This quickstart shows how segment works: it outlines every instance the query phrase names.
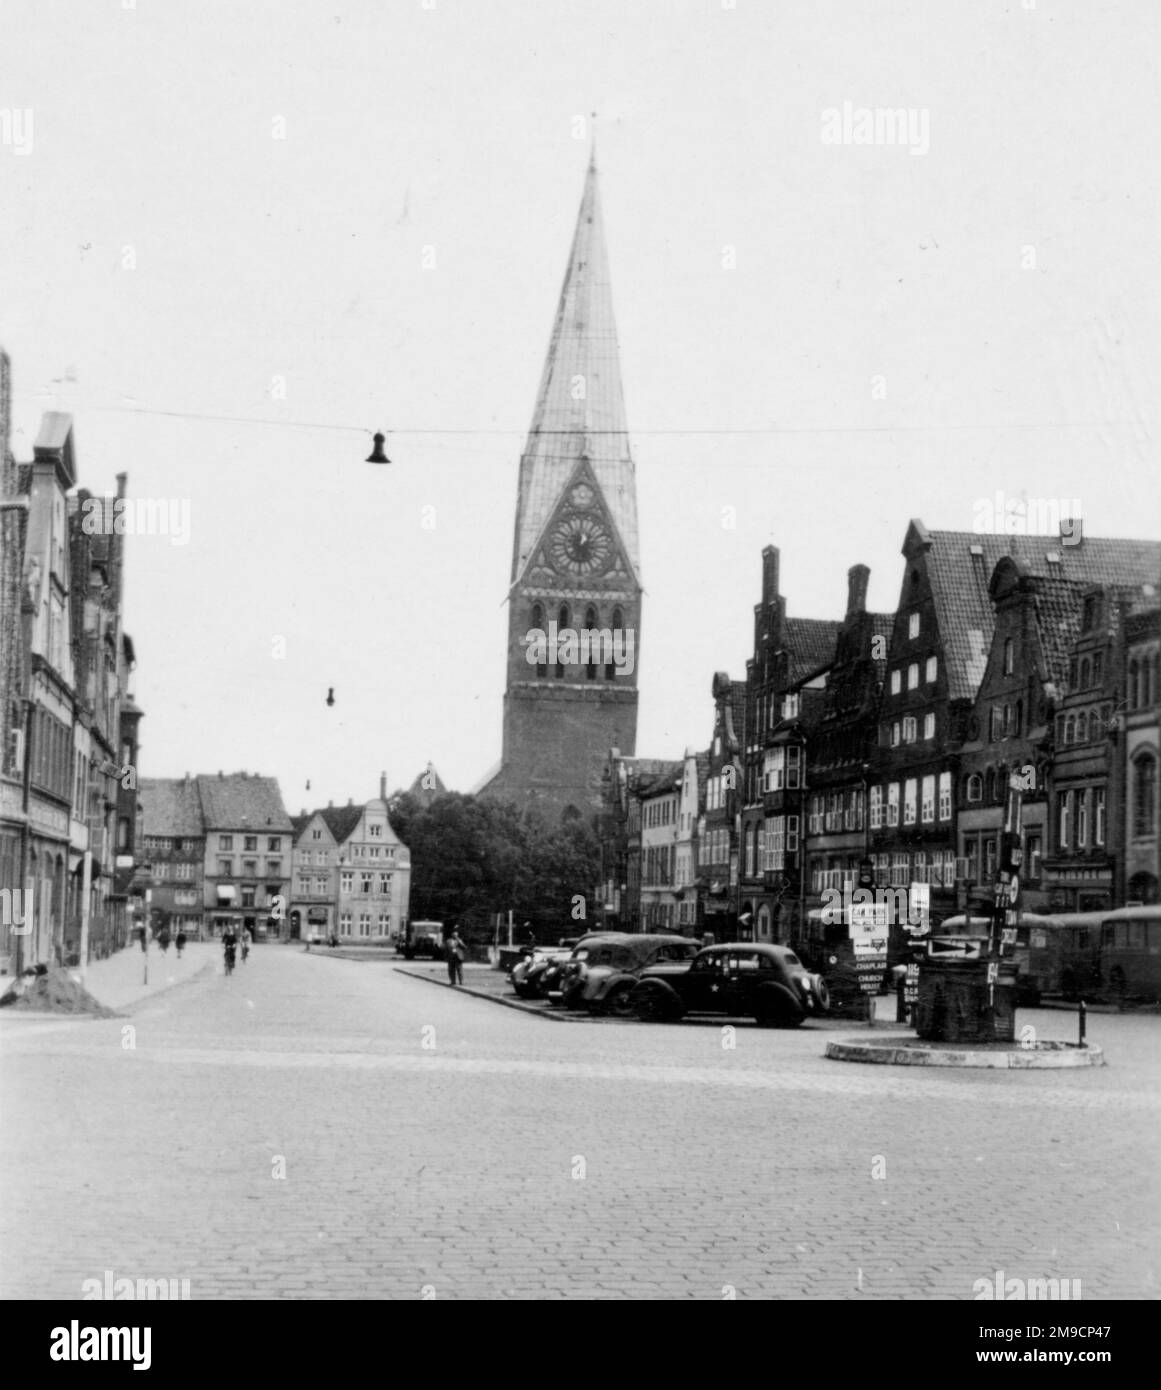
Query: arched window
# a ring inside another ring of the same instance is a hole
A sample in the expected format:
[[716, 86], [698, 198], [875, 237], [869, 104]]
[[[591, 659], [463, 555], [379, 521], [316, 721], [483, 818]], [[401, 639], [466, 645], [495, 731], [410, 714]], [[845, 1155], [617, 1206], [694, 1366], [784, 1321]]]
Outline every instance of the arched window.
[[1003, 651], [1003, 674], [1007, 675], [1012, 674], [1014, 665], [1014, 645], [1013, 640], [1009, 638], [1005, 641]]
[[[592, 644], [586, 654], [589, 658], [585, 667], [585, 675], [587, 680], [595, 680], [597, 675], [597, 664], [594, 658], [598, 647], [598, 640], [595, 636], [588, 639]], [[596, 608], [590, 605], [585, 610], [584, 629], [594, 634], [599, 628], [599, 620]]]
[[[613, 609], [612, 616], [612, 630], [614, 643], [618, 642], [617, 633], [623, 633], [624, 619], [622, 609], [618, 606]], [[605, 679], [610, 680], [616, 679], [616, 668], [614, 662], [610, 661], [605, 665]], [[620, 640], [621, 649], [626, 650], [623, 635]]]
[[1156, 832], [1157, 761], [1152, 752], [1144, 752], [1136, 758], [1133, 764], [1133, 786], [1132, 819], [1134, 836], [1153, 836]]
[[[568, 606], [563, 604], [559, 608], [557, 617], [558, 633], [558, 641], [563, 633], [570, 627]], [[565, 669], [559, 658], [559, 648], [558, 650], [558, 659], [555, 665], [554, 674], [556, 680], [564, 677]]]
[[1088, 720], [1086, 712], [1081, 712], [1077, 717], [1076, 740], [1079, 744], [1088, 742]]
[[1088, 688], [1091, 682], [1090, 675], [1091, 668], [1089, 660], [1087, 657], [1081, 660], [1079, 670], [1079, 688], [1084, 689]]
[[[531, 617], [531, 628], [545, 634], [545, 620], [543, 607], [539, 602], [533, 605]], [[547, 663], [537, 663], [535, 667], [536, 678], [545, 678], [547, 674]]]
[[983, 794], [983, 784], [980, 775], [973, 773], [966, 778], [965, 798], [967, 802], [980, 802]]
[[1074, 716], [1070, 715], [1065, 719], [1064, 736], [1063, 741], [1065, 745], [1070, 745], [1075, 742], [1075, 734], [1076, 722]]

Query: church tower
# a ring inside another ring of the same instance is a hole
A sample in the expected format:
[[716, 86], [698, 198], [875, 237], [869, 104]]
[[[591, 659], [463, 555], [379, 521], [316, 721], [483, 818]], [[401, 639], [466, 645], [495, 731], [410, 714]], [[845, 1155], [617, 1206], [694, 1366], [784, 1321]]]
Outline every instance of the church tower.
[[[635, 754], [641, 599], [634, 465], [628, 438], [595, 156], [590, 160], [572, 246], [531, 425], [520, 464], [509, 603], [508, 654], [501, 767], [484, 792], [534, 805], [552, 818], [574, 809], [586, 817], [600, 806], [601, 776], [610, 748]], [[528, 640], [537, 631], [546, 635], [543, 645]]]

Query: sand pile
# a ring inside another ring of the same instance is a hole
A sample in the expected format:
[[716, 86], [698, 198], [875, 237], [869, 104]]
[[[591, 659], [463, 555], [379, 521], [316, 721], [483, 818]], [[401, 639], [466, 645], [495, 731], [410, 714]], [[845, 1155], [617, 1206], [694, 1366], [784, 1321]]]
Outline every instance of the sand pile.
[[0, 1006], [33, 1011], [66, 1014], [87, 1014], [103, 1018], [116, 1017], [115, 1012], [96, 1000], [68, 970], [54, 969], [44, 974], [18, 978], [0, 999]]

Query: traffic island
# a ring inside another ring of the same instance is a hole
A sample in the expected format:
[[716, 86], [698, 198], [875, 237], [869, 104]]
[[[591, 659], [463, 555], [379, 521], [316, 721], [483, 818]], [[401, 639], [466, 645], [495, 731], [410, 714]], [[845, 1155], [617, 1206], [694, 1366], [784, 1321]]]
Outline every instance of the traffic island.
[[1018, 1069], [1053, 1069], [1104, 1066], [1103, 1049], [1095, 1044], [1077, 1044], [1059, 1041], [1038, 1041], [1008, 1046], [1002, 1043], [974, 1043], [968, 1048], [906, 1036], [880, 1038], [841, 1038], [828, 1043], [824, 1055], [835, 1060], [888, 1065]]

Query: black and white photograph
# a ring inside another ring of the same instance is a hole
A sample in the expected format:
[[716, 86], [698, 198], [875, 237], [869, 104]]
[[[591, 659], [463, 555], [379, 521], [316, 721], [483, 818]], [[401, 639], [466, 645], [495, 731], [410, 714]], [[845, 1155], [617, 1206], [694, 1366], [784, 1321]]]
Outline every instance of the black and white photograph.
[[[180, 1376], [218, 1325], [171, 1303], [246, 1303], [239, 1369], [295, 1329], [293, 1304], [329, 1304], [309, 1341], [368, 1330], [339, 1303], [781, 1301], [805, 1304], [790, 1364], [872, 1374], [872, 1353], [906, 1375], [1010, 1364], [1116, 1364], [1161, 1286], [1161, 165], [1161, 8], [1143, 0], [256, 0], [3, 0], [0, 4], [0, 1298], [44, 1305], [23, 1349], [33, 1369], [86, 1361]], [[937, 1351], [855, 1303], [941, 1303]]]

